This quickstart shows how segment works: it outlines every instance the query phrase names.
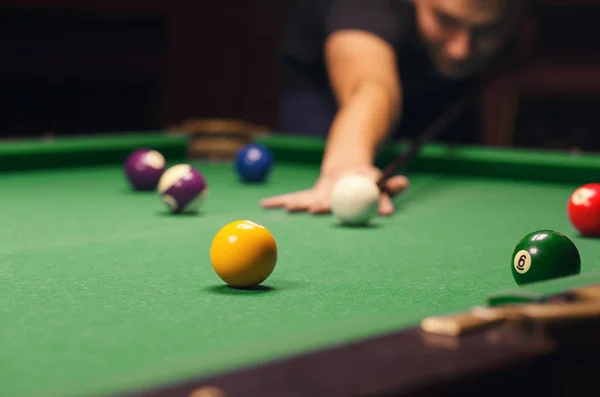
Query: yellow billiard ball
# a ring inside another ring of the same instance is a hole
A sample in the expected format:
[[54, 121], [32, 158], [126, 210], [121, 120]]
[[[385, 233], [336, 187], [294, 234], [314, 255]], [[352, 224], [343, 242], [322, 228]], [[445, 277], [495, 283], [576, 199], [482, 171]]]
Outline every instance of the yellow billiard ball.
[[210, 250], [210, 259], [214, 270], [221, 279], [231, 286], [241, 288], [250, 288], [258, 285], [267, 279], [273, 271], [277, 262], [278, 252], [275, 240], [269, 231], [263, 226], [255, 222], [246, 220], [240, 220], [230, 223], [221, 228], [213, 239]]

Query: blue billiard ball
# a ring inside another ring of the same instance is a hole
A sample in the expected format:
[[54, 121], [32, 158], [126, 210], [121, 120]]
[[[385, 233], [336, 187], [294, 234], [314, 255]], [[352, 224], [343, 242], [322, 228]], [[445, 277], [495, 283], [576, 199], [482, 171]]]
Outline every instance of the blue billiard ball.
[[262, 182], [267, 178], [272, 168], [273, 161], [273, 157], [270, 151], [265, 146], [256, 143], [252, 143], [243, 147], [237, 154], [235, 165], [236, 170], [241, 179], [247, 182]]

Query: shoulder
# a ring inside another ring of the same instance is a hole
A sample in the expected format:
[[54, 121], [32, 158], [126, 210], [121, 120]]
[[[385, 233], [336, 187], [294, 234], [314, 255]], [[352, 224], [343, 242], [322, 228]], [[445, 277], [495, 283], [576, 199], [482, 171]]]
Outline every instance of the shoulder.
[[414, 8], [411, 1], [407, 0], [330, 0], [325, 20], [325, 34], [329, 35], [342, 30], [361, 30], [378, 36], [396, 48], [401, 45], [402, 41], [414, 31]]

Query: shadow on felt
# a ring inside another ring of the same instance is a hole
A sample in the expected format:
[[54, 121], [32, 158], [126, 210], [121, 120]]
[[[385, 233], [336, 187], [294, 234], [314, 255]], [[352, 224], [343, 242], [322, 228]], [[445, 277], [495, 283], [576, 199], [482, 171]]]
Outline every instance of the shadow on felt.
[[595, 240], [600, 241], [600, 236], [596, 235], [587, 235], [576, 232], [572, 237], [573, 240]]
[[242, 288], [234, 287], [227, 285], [212, 285], [214, 286], [207, 287], [206, 290], [211, 293], [223, 295], [228, 295], [232, 296], [239, 295], [253, 295], [269, 293], [275, 292], [278, 290], [274, 287], [263, 285], [259, 285], [254, 287], [248, 288]]
[[382, 227], [383, 226], [378, 223], [373, 223], [371, 222], [366, 224], [352, 225], [348, 224], [344, 224], [340, 222], [335, 222], [334, 224], [333, 222], [333, 227], [343, 229], [353, 230], [368, 229], [377, 229]]
[[137, 195], [150, 195], [155, 194], [153, 195], [158, 195], [156, 189], [135, 190], [133, 187], [129, 186], [124, 186], [118, 191], [121, 193], [125, 195], [132, 195], [130, 196]]
[[213, 285], [204, 288], [205, 291], [215, 294], [233, 296], [241, 296], [262, 295], [264, 294], [280, 292], [297, 288], [302, 288], [306, 286], [307, 283], [295, 281], [278, 280], [269, 285], [263, 284], [249, 288], [239, 288], [230, 286], [225, 284]]
[[265, 186], [270, 185], [270, 183], [269, 179], [253, 181], [248, 181], [241, 179], [237, 179], [237, 182], [241, 185], [250, 187], [255, 186]]
[[157, 215], [163, 217], [180, 217], [184, 218], [189, 217], [195, 217], [202, 216], [203, 212], [199, 210], [190, 210], [178, 213], [175, 213], [171, 211], [167, 210], [164, 210], [157, 212]]

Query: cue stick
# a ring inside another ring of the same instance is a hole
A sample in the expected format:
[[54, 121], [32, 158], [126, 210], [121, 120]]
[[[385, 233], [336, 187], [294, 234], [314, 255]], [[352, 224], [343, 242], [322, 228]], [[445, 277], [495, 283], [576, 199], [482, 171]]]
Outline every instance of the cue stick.
[[570, 322], [577, 320], [600, 319], [600, 303], [596, 300], [584, 300], [571, 303], [510, 305], [494, 308], [476, 307], [465, 313], [453, 315], [428, 317], [421, 321], [421, 329], [427, 333], [449, 336], [458, 336], [502, 322], [521, 322], [530, 321], [548, 325], [553, 323]]
[[416, 140], [411, 143], [409, 149], [395, 159], [385, 167], [380, 178], [377, 183], [380, 190], [389, 194], [385, 186], [385, 182], [399, 169], [405, 165], [417, 154], [421, 147], [432, 139], [437, 135], [465, 109], [471, 102], [473, 95], [470, 90], [466, 95], [443, 113], [430, 125], [425, 130]]
[[423, 319], [421, 323], [421, 329], [427, 333], [450, 336], [458, 336], [505, 321], [535, 321], [539, 323], [546, 324], [579, 320], [600, 319], [600, 284], [577, 288], [566, 292], [573, 295], [576, 300], [546, 303], [540, 302], [511, 305], [510, 304], [499, 307], [475, 307], [466, 312], [444, 316], [434, 316]]

